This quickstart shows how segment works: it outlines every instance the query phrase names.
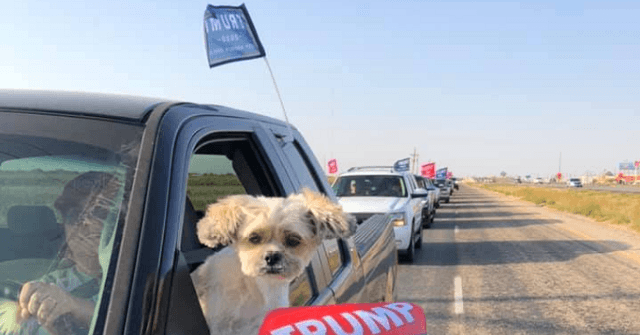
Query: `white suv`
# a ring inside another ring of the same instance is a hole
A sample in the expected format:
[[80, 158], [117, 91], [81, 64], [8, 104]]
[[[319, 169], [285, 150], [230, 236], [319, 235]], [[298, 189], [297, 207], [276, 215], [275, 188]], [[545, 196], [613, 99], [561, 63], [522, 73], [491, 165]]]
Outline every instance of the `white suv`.
[[419, 188], [413, 175], [407, 172], [399, 172], [390, 167], [361, 167], [349, 169], [349, 171], [338, 176], [332, 187], [340, 203], [345, 211], [355, 216], [359, 225], [373, 215], [386, 213], [390, 216], [394, 229], [396, 244], [399, 251], [405, 255], [408, 261], [412, 262], [415, 256], [415, 248], [421, 248], [422, 242], [422, 208], [429, 194], [425, 189]]

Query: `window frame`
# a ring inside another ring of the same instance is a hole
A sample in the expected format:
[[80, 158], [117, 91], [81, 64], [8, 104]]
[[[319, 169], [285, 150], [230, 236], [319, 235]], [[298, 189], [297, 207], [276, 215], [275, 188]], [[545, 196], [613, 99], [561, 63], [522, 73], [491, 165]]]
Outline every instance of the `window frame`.
[[[306, 143], [297, 131], [293, 136], [285, 129], [273, 126], [272, 125], [271, 130], [273, 137], [274, 144], [281, 148], [282, 160], [291, 172], [290, 174], [295, 179], [291, 182], [295, 182], [299, 190], [306, 186], [303, 180], [299, 176], [297, 170], [284, 150], [287, 145], [290, 145], [295, 152], [299, 155], [311, 177], [317, 190], [336, 202], [338, 201], [333, 191], [329, 192], [332, 188], [328, 185], [328, 181], [324, 180], [317, 174], [318, 169], [316, 157], [309, 157], [306, 153], [310, 151]], [[319, 249], [320, 256], [323, 258], [323, 265], [325, 269], [325, 283], [318, 283], [318, 288], [320, 291], [328, 289], [335, 293], [334, 287], [342, 284], [348, 280], [350, 274], [353, 270], [353, 261], [348, 251], [348, 247], [346, 241], [341, 238], [336, 239], [338, 246], [341, 264], [338, 270], [334, 272], [329, 268], [329, 258], [324, 241]], [[352, 271], [347, 271], [348, 269], [352, 269]]]
[[[296, 193], [296, 188], [282, 160], [281, 149], [274, 145], [272, 134], [268, 132], [264, 122], [251, 119], [238, 118], [225, 115], [215, 116], [206, 111], [204, 115], [189, 117], [179, 125], [173, 126], [179, 129], [173, 144], [172, 153], [171, 176], [168, 187], [167, 212], [166, 223], [172, 227], [165, 236], [162, 257], [162, 267], [169, 271], [177, 272], [184, 260], [179, 250], [184, 218], [189, 166], [189, 159], [194, 152], [196, 147], [205, 138], [214, 134], [250, 134], [250, 142], [254, 145], [265, 164], [264, 169], [273, 176], [273, 181], [279, 189], [273, 191], [282, 195]], [[327, 299], [319, 289], [318, 280], [324, 281], [324, 278], [317, 278], [318, 274], [322, 277], [324, 270], [320, 253], [314, 258], [309, 266], [309, 283], [313, 291], [312, 298], [304, 305], [313, 304], [318, 300], [335, 302], [332, 294]], [[157, 292], [167, 291], [163, 298], [158, 296], [158, 300], [164, 300], [164, 312], [155, 313], [159, 315], [144, 323], [161, 322], [171, 319], [170, 310], [171, 301], [167, 301], [174, 287], [169, 279], [159, 278], [160, 283]], [[199, 108], [192, 106], [179, 106], [172, 109], [178, 114], [198, 112]]]
[[[149, 331], [153, 328], [192, 329], [202, 326], [203, 317], [201, 313], [184, 313], [183, 317], [176, 317], [169, 312], [176, 309], [174, 305], [180, 304], [180, 299], [172, 299], [175, 290], [182, 289], [176, 280], [191, 280], [188, 274], [184, 275], [184, 258], [178, 251], [184, 217], [189, 165], [189, 158], [194, 151], [196, 145], [205, 135], [222, 132], [250, 134], [265, 162], [283, 193], [293, 192], [293, 186], [287, 179], [280, 176], [286, 171], [275, 155], [275, 149], [268, 139], [266, 131], [256, 120], [212, 115], [210, 110], [191, 105], [182, 105], [173, 107], [165, 113], [160, 122], [153, 144], [153, 153], [150, 165], [148, 187], [136, 264], [133, 279], [130, 283], [132, 292], [128, 299], [129, 303], [122, 329], [115, 331], [127, 333], [139, 333]], [[201, 310], [196, 297], [187, 303], [189, 308], [197, 307], [196, 312]], [[139, 252], [144, 252], [145, 256], [141, 256]], [[194, 294], [192, 283], [189, 283]]]

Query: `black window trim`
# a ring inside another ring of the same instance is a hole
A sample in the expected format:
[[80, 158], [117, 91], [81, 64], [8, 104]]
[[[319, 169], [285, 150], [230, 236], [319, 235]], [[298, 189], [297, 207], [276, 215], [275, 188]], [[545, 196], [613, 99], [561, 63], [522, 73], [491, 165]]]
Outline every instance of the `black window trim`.
[[[296, 134], [294, 138], [286, 137], [273, 130], [274, 135], [277, 139], [282, 138], [281, 146], [284, 150], [285, 145], [292, 145], [293, 147], [300, 156], [307, 167], [308, 171], [320, 192], [330, 197], [324, 184], [314, 169], [314, 165], [311, 160], [306, 154], [305, 151]], [[340, 268], [334, 274], [330, 268], [326, 269], [327, 279], [326, 288], [331, 288], [332, 285], [349, 266], [353, 262], [347, 250], [346, 242], [341, 238], [337, 238], [336, 241], [337, 241], [341, 264]], [[328, 267], [328, 255], [323, 243], [322, 247], [325, 259], [325, 263]], [[302, 182], [296, 174], [294, 174], [297, 181], [300, 186], [304, 186]], [[293, 165], [288, 157], [284, 157], [291, 168], [293, 169]]]

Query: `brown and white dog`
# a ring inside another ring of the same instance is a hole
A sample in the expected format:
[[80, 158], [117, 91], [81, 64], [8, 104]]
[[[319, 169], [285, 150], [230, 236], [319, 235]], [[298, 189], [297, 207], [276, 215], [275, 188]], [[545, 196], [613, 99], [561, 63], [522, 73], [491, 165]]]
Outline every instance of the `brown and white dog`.
[[204, 217], [197, 223], [197, 234], [200, 242], [212, 248], [221, 244], [230, 246], [211, 256], [191, 275], [211, 334], [257, 334], [266, 313], [272, 309], [289, 306], [289, 284], [302, 273], [311, 260], [322, 240], [350, 236], [355, 233], [356, 225], [354, 218], [343, 211], [342, 207], [321, 194], [304, 189], [301, 193], [291, 195], [285, 198], [239, 195], [228, 196], [208, 206]]

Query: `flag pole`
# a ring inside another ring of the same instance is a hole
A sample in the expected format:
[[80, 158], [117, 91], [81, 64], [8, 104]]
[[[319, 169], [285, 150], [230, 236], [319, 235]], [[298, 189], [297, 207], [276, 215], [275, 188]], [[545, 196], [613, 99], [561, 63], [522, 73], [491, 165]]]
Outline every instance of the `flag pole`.
[[288, 118], [283, 101], [280, 94], [279, 89], [274, 76], [266, 55], [263, 58], [266, 64], [270, 74], [278, 97], [282, 108], [285, 119], [290, 135], [293, 141], [293, 133]]

